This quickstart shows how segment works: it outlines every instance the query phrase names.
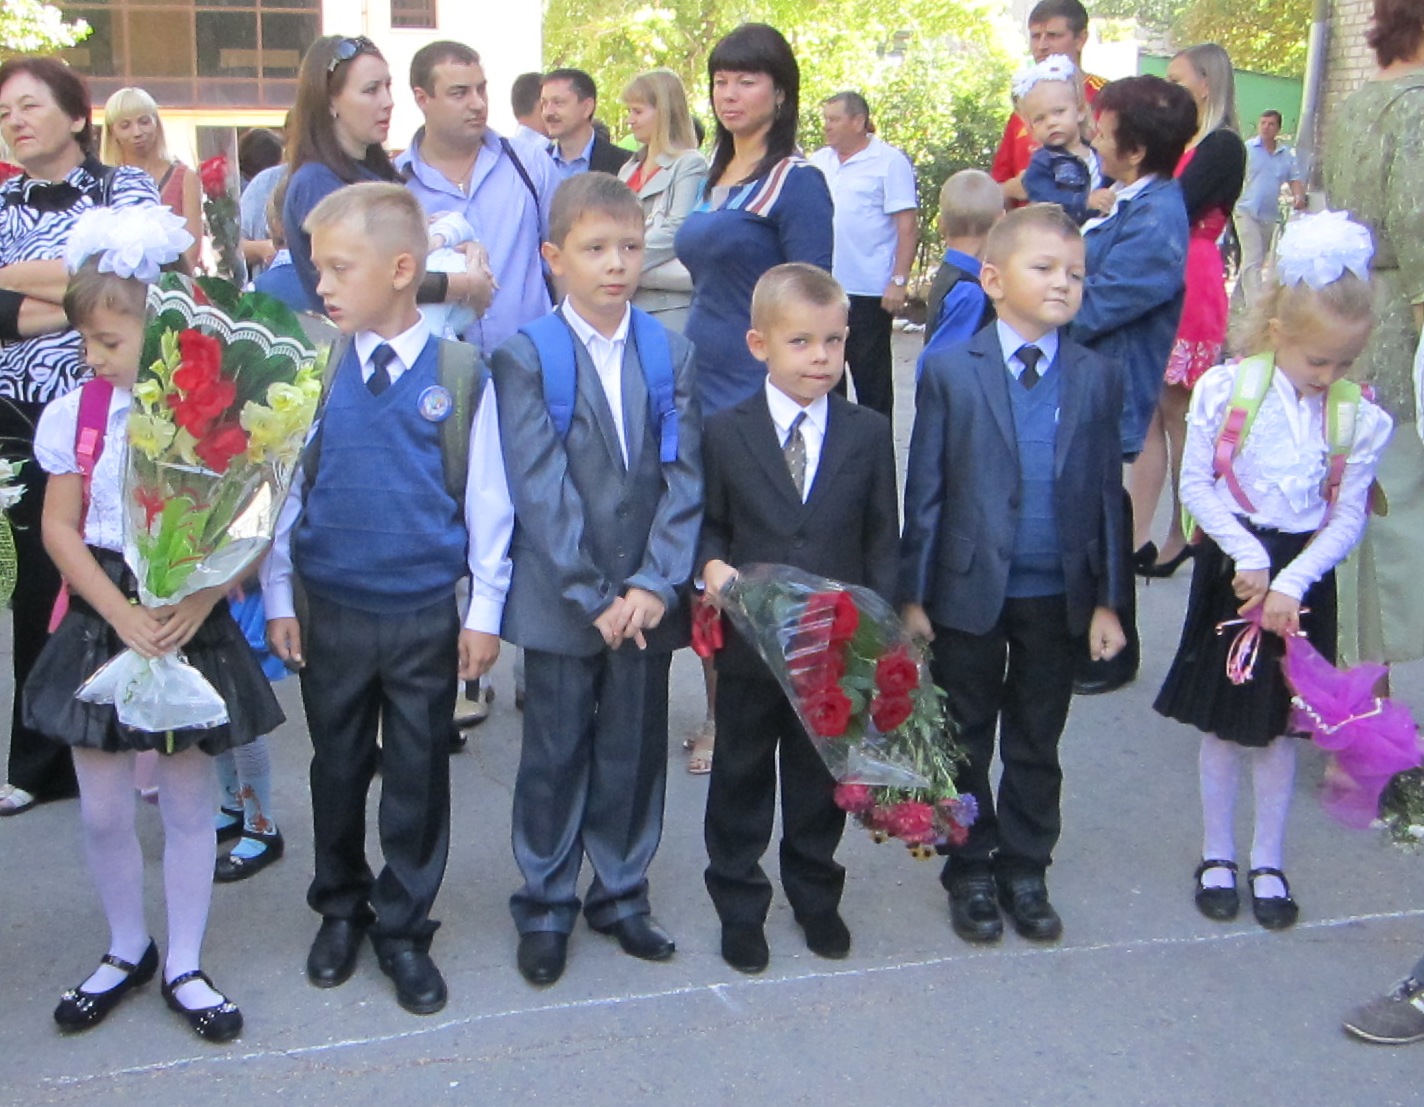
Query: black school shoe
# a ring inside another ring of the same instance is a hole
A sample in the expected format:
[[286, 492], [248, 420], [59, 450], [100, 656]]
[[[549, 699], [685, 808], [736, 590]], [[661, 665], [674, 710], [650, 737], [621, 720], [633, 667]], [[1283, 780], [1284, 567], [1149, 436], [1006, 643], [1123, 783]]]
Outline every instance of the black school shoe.
[[230, 853], [218, 857], [215, 863], [214, 881], [218, 883], [232, 883], [250, 878], [281, 858], [284, 852], [284, 841], [280, 833], [274, 830], [271, 834], [243, 834], [241, 840], [250, 840], [260, 843], [264, 848], [260, 853], [247, 857], [235, 856]]
[[[1215, 921], [1229, 921], [1235, 919], [1239, 911], [1239, 895], [1235, 883], [1235, 875], [1239, 868], [1234, 861], [1219, 859], [1204, 859], [1195, 870], [1194, 878], [1198, 885], [1194, 897], [1197, 908], [1204, 916]], [[1201, 881], [1204, 874], [1212, 868], [1222, 868], [1230, 871], [1233, 876], [1232, 886], [1216, 888], [1202, 886]]]
[[1003, 923], [996, 900], [994, 878], [988, 871], [973, 871], [951, 877], [947, 884], [952, 928], [963, 940], [974, 943], [988, 943], [997, 941], [1002, 937]]
[[762, 926], [742, 926], [724, 925], [721, 938], [721, 954], [725, 962], [737, 971], [747, 974], [756, 974], [765, 970], [769, 963], [769, 949]]
[[[192, 970], [162, 984], [162, 994], [169, 1008], [183, 1016], [196, 1035], [205, 1040], [218, 1043], [230, 1041], [239, 1036], [243, 1027], [243, 1017], [238, 1007], [216, 989], [210, 978], [200, 970]], [[221, 1000], [218, 1004], [204, 1008], [187, 1008], [176, 996], [176, 989], [193, 980], [201, 980], [220, 995]]]
[[[1289, 885], [1282, 871], [1273, 867], [1260, 867], [1249, 870], [1248, 877], [1251, 887], [1252, 907], [1256, 920], [1263, 928], [1274, 930], [1290, 928], [1297, 920], [1300, 909], [1290, 894]], [[1254, 881], [1261, 876], [1276, 876], [1286, 890], [1283, 897], [1257, 897]]]
[[1033, 941], [1056, 941], [1062, 935], [1062, 921], [1049, 901], [1044, 878], [1036, 873], [997, 877], [1000, 904], [1008, 914], [1020, 936]]
[[373, 941], [380, 968], [395, 984], [397, 1001], [402, 1008], [414, 1014], [425, 1015], [436, 1013], [445, 1007], [448, 997], [446, 984], [428, 952], [409, 941], [395, 940]]
[[797, 919], [803, 929], [807, 948], [816, 955], [825, 958], [839, 960], [848, 956], [851, 945], [851, 936], [847, 926], [836, 910]]
[[565, 971], [569, 934], [556, 931], [530, 931], [520, 935], [517, 953], [517, 965], [520, 973], [529, 983], [538, 986], [547, 986], [557, 981]]
[[78, 987], [65, 991], [52, 1015], [61, 1029], [67, 1032], [81, 1031], [97, 1025], [111, 1012], [128, 993], [150, 981], [156, 973], [158, 965], [158, 950], [153, 939], [137, 964], [130, 963], [108, 953], [101, 960], [128, 975], [105, 992], [87, 992]]

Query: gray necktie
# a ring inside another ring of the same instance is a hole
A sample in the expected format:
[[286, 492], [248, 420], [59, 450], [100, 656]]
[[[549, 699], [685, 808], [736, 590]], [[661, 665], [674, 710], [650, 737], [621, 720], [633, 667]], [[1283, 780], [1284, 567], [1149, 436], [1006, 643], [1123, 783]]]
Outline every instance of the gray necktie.
[[373, 372], [366, 382], [369, 391], [375, 396], [379, 396], [390, 387], [392, 381], [388, 368], [389, 364], [396, 358], [394, 350], [387, 343], [380, 343], [369, 357]]
[[1018, 349], [1017, 356], [1024, 367], [1019, 379], [1020, 383], [1027, 389], [1031, 389], [1039, 382], [1040, 376], [1037, 366], [1044, 353], [1037, 345], [1025, 344]]
[[805, 439], [800, 426], [807, 416], [802, 412], [795, 417], [782, 450], [791, 478], [799, 496], [804, 500], [807, 457]]

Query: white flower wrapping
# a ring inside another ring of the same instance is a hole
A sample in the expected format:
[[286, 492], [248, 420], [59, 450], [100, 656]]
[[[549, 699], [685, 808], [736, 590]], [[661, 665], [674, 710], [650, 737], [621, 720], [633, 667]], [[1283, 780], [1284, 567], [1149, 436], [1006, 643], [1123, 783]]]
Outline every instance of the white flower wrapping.
[[158, 280], [162, 266], [176, 261], [194, 241], [182, 218], [163, 205], [137, 204], [120, 208], [94, 207], [84, 212], [76, 222], [66, 245], [65, 260], [69, 273], [75, 272], [91, 257], [99, 255], [98, 271], [152, 283]]
[[1340, 279], [1347, 270], [1362, 280], [1368, 280], [1374, 249], [1371, 235], [1367, 228], [1351, 220], [1346, 212], [1326, 211], [1289, 221], [1276, 248], [1276, 275], [1281, 284], [1289, 286], [1305, 282], [1311, 289], [1318, 290]]
[[18, 484], [19, 471], [25, 462], [0, 459], [0, 511], [5, 511], [15, 506], [24, 495], [24, 487]]
[[1059, 54], [1049, 56], [1041, 62], [1031, 64], [1017, 74], [1012, 81], [1012, 96], [1015, 101], [1022, 99], [1037, 83], [1044, 81], [1074, 82], [1079, 71], [1068, 56]]

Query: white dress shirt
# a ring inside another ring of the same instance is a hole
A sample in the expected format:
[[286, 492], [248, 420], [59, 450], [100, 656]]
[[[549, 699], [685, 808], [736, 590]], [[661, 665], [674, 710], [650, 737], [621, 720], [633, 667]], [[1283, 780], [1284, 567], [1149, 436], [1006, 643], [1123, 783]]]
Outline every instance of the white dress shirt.
[[800, 425], [806, 451], [805, 479], [802, 494], [802, 503], [807, 501], [813, 488], [825, 437], [828, 418], [829, 402], [825, 395], [804, 407], [776, 387], [768, 378], [765, 388], [769, 410], [777, 435], [778, 448], [784, 450], [794, 421], [801, 413], [806, 416]]
[[[515, 517], [507, 486], [492, 381], [486, 380], [471, 431], [464, 506], [464, 520], [468, 535], [467, 562], [472, 577], [470, 605], [464, 621], [464, 629], [498, 635], [512, 570], [508, 552]], [[300, 467], [280, 513], [271, 551], [263, 565], [261, 573], [266, 618], [295, 617], [292, 580], [291, 532], [301, 514], [306, 481]], [[370, 353], [385, 340], [397, 354], [388, 367], [393, 384], [414, 363], [430, 334], [423, 320], [408, 331], [387, 341], [372, 332], [361, 332], [353, 338], [365, 381], [371, 377]]]
[[[127, 445], [127, 428], [131, 397], [129, 390], [115, 388], [111, 397], [104, 435], [104, 447], [92, 474], [88, 510], [83, 523], [83, 539], [89, 545], [117, 552], [123, 552], [123, 512], [122, 487]], [[79, 409], [83, 388], [77, 388], [45, 406], [36, 428], [34, 450], [40, 468], [50, 475], [80, 474], [75, 445]]]
[[[1247, 516], [1254, 525], [1295, 533], [1314, 532], [1326, 517], [1323, 483], [1328, 469], [1328, 445], [1324, 429], [1325, 395], [1300, 396], [1284, 374], [1278, 370], [1232, 466], [1243, 491], [1256, 510]], [[1236, 366], [1223, 364], [1206, 372], [1193, 388], [1180, 484], [1181, 501], [1241, 572], [1271, 568], [1263, 545], [1240, 522], [1246, 514], [1223, 478], [1215, 477], [1213, 466], [1216, 441], [1229, 406]], [[1357, 416], [1354, 444], [1347, 461], [1337, 501], [1326, 525], [1300, 554], [1271, 581], [1271, 589], [1301, 600], [1307, 589], [1344, 558], [1361, 537], [1366, 521], [1368, 492], [1379, 456], [1391, 435], [1391, 418], [1374, 404], [1363, 400]]]
[[850, 295], [881, 297], [893, 274], [898, 238], [894, 214], [917, 209], [916, 180], [912, 164], [904, 153], [871, 134], [868, 145], [843, 161], [836, 150], [829, 146], [816, 150], [809, 159], [825, 176], [834, 201], [832, 273]]
[[624, 355], [631, 318], [631, 311], [626, 305], [622, 319], [612, 337], [605, 337], [575, 310], [566, 297], [559, 309], [588, 353], [594, 366], [612, 415], [625, 468], [628, 464], [629, 454], [626, 438], [622, 379]]

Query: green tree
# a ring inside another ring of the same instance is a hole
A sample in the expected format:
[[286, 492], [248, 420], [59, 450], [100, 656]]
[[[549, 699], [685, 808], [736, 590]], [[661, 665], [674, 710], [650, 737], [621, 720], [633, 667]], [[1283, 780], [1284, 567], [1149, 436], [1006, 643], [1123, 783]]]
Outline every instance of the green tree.
[[1174, 40], [1183, 46], [1203, 42], [1216, 42], [1226, 49], [1236, 68], [1253, 72], [1297, 78], [1304, 73], [1312, 8], [1311, 0], [1191, 0], [1174, 24]]
[[1009, 109], [1008, 83], [1014, 61], [984, 0], [854, 0], [817, 4], [810, 0], [561, 0], [545, 5], [545, 60], [548, 66], [572, 65], [594, 74], [601, 87], [601, 114], [617, 134], [623, 130], [620, 91], [636, 73], [662, 65], [678, 73], [687, 87], [693, 112], [710, 124], [706, 60], [717, 39], [744, 21], [757, 20], [778, 27], [791, 43], [801, 68], [801, 141], [807, 151], [822, 144], [819, 102], [836, 91], [855, 88], [868, 98], [881, 137], [904, 150], [915, 164], [920, 186], [923, 238], [931, 242], [938, 189], [947, 175], [961, 167], [988, 167]]
[[51, 52], [74, 45], [89, 35], [91, 28], [81, 19], [71, 23], [65, 21], [59, 9], [40, 0], [6, 0], [0, 10], [0, 59], [16, 55]]

